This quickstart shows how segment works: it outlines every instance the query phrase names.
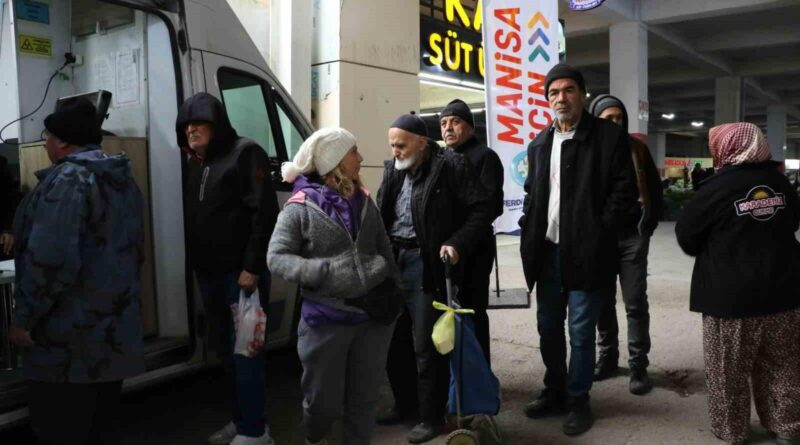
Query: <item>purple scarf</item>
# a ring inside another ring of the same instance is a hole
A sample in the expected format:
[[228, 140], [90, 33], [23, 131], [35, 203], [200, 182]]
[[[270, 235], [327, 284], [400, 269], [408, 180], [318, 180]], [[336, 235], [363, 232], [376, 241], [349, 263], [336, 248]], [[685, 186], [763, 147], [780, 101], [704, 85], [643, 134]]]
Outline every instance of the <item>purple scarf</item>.
[[342, 225], [351, 235], [354, 241], [357, 235], [360, 223], [361, 213], [365, 200], [365, 195], [361, 189], [358, 187], [352, 197], [348, 198], [344, 197], [336, 191], [327, 186], [311, 181], [307, 177], [301, 175], [294, 182], [293, 194], [302, 191], [332, 219]]

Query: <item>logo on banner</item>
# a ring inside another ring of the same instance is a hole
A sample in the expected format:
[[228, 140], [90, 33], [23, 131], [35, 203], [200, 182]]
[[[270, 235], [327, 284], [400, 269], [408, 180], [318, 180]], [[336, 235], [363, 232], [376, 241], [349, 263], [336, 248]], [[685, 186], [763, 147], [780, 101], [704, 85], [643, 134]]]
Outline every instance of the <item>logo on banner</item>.
[[570, 8], [577, 11], [584, 11], [588, 10], [593, 9], [600, 6], [606, 0], [570, 0], [569, 5]]
[[781, 209], [785, 207], [785, 201], [783, 193], [777, 193], [769, 187], [761, 185], [750, 190], [745, 198], [735, 202], [735, 206], [738, 216], [744, 216], [749, 215], [753, 218], [759, 221], [766, 221], [772, 219], [777, 213]]
[[514, 157], [511, 164], [511, 171], [514, 182], [521, 186], [523, 186], [527, 178], [528, 172], [528, 161], [527, 150], [523, 150]]

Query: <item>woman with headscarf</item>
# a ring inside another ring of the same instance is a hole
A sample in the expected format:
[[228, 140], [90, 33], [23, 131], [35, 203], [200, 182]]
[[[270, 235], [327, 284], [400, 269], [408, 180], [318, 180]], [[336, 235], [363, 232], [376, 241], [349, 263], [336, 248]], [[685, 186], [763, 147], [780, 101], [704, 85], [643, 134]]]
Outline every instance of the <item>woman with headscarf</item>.
[[393, 257], [392, 249], [377, 207], [359, 180], [361, 157], [356, 146], [356, 139], [349, 131], [339, 128], [324, 128], [311, 135], [301, 146], [293, 161], [282, 165], [283, 180], [294, 184], [294, 193], [279, 216], [268, 249], [268, 265], [272, 272], [300, 285], [302, 298], [301, 317], [298, 328], [298, 354], [304, 369], [301, 384], [304, 395], [303, 426], [307, 444], [323, 444], [333, 421], [343, 416], [343, 445], [365, 445], [370, 443], [379, 388], [383, 378], [389, 343], [402, 303], [398, 284], [399, 278]]
[[709, 133], [709, 142], [716, 172], [684, 207], [676, 227], [677, 240], [685, 253], [696, 257], [691, 286], [690, 309], [703, 314], [703, 339], [712, 434], [731, 444], [743, 444], [750, 432], [750, 379], [757, 413], [763, 426], [775, 434], [777, 444], [800, 444], [800, 288], [796, 281], [800, 266], [800, 244], [794, 235], [800, 224], [800, 202], [787, 178], [779, 172], [763, 134], [757, 126], [749, 123], [735, 123], [713, 127]]

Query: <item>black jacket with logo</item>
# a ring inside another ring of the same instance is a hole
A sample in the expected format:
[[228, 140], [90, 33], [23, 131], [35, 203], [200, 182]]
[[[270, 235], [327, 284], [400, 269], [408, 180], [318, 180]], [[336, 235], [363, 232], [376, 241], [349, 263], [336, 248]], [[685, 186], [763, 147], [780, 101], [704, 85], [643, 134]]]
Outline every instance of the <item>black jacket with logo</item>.
[[[257, 274], [265, 270], [267, 248], [279, 211], [276, 194], [272, 186], [268, 168], [268, 157], [262, 148], [253, 140], [238, 136], [232, 127], [222, 103], [214, 97], [205, 93], [199, 93], [186, 101], [180, 108], [176, 124], [178, 143], [183, 150], [189, 152], [188, 170], [185, 182], [185, 200], [190, 262], [195, 269], [207, 273], [223, 273], [242, 270]], [[212, 122], [214, 129], [214, 135], [208, 147], [205, 159], [200, 160], [189, 150], [185, 132], [187, 124], [193, 121]]]
[[690, 310], [722, 318], [734, 318], [772, 314], [800, 307], [800, 287], [797, 282], [800, 265], [800, 245], [794, 235], [800, 226], [800, 200], [787, 178], [777, 170], [776, 162], [725, 167], [705, 181], [692, 200], [684, 204], [675, 229], [678, 241], [685, 253], [696, 257], [691, 286]]
[[[560, 226], [559, 238], [562, 284], [564, 290], [595, 290], [614, 287], [619, 262], [616, 232], [630, 222], [630, 209], [635, 206], [638, 195], [628, 136], [621, 127], [608, 120], [596, 118], [584, 111], [572, 140], [564, 141], [561, 148]], [[550, 190], [550, 165], [554, 128], [550, 127], [539, 134], [528, 146], [528, 174], [524, 188], [526, 192], [522, 217], [519, 222], [521, 229], [521, 253], [524, 271], [529, 290], [533, 289], [542, 269]]]
[[[418, 169], [412, 193], [412, 218], [423, 261], [423, 286], [426, 291], [435, 292], [437, 298], [444, 298], [444, 269], [438, 254], [442, 245], [449, 245], [455, 248], [461, 259], [459, 266], [472, 254], [490, 222], [490, 210], [487, 195], [469, 162], [462, 155], [441, 148], [431, 140], [426, 148], [430, 156]], [[396, 218], [395, 204], [409, 170], [395, 170], [393, 161], [387, 161], [382, 182], [376, 200], [388, 233]], [[454, 271], [456, 283], [463, 279], [463, 273], [458, 266]]]

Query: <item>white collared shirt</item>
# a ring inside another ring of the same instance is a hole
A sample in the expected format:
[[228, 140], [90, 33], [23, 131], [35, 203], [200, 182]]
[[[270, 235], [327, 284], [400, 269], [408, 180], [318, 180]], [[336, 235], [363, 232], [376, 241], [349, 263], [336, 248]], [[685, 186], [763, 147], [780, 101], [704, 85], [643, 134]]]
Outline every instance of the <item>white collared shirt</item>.
[[555, 244], [559, 244], [560, 218], [560, 184], [561, 146], [564, 141], [574, 138], [576, 124], [570, 132], [561, 132], [555, 122], [550, 162], [549, 187], [549, 196], [547, 218], [548, 223], [545, 238], [549, 241]]

